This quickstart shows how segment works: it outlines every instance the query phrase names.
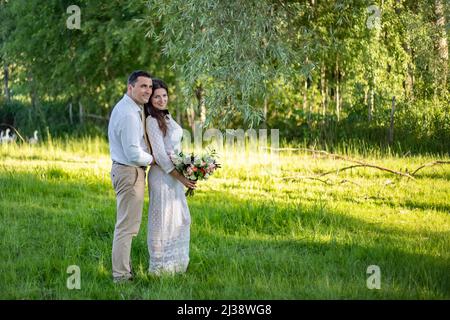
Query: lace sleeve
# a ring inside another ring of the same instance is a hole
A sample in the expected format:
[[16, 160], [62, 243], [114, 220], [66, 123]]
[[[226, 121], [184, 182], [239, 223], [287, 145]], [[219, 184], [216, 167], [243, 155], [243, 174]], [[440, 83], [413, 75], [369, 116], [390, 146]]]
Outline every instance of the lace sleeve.
[[166, 152], [163, 138], [163, 134], [159, 127], [157, 120], [149, 115], [146, 120], [146, 127], [149, 140], [152, 150], [155, 161], [160, 167], [164, 171], [168, 174], [175, 168], [172, 162]]

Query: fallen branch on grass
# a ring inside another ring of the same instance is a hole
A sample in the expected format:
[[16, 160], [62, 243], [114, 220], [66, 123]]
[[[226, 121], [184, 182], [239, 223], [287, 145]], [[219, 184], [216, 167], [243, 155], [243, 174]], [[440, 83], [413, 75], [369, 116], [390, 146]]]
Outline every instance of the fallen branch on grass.
[[353, 181], [345, 179], [341, 180], [339, 184], [342, 184], [347, 182], [350, 183], [354, 184], [360, 187], [362, 187], [362, 185]]
[[[313, 176], [289, 176], [287, 177], [277, 178], [282, 180], [295, 179], [306, 179], [319, 181], [328, 185], [334, 185], [334, 183], [329, 183], [331, 182], [327, 179], [328, 180], [323, 180]], [[343, 179], [338, 183], [337, 184], [351, 183], [356, 185], [360, 187], [362, 187], [362, 185], [360, 184], [347, 179]]]
[[411, 175], [414, 176], [417, 172], [418, 171], [426, 167], [429, 167], [440, 164], [450, 164], [450, 161], [434, 161], [422, 165], [412, 172]]
[[299, 179], [303, 179], [316, 180], [326, 184], [331, 184], [327, 181], [329, 180], [323, 180], [313, 176], [287, 176], [289, 177], [285, 177], [277, 178], [283, 180]]
[[328, 174], [345, 170], [352, 168], [359, 167], [368, 167], [377, 169], [401, 176], [407, 177], [414, 180], [415, 178], [410, 174], [397, 171], [387, 168], [375, 165], [358, 160], [348, 157], [330, 153], [322, 150], [318, 150], [303, 148], [297, 148], [299, 149], [291, 148], [266, 148], [273, 150], [288, 150], [292, 151], [295, 150], [311, 152], [311, 153], [324, 155], [331, 158], [336, 159], [344, 160], [350, 162], [357, 163], [358, 165], [346, 167], [341, 169], [331, 171], [323, 173], [317, 176], [323, 176]]
[[412, 174], [404, 173], [386, 168], [370, 164], [361, 164], [359, 165], [355, 165], [342, 168], [326, 172], [319, 175], [317, 176], [324, 176], [329, 174], [334, 173], [338, 174], [339, 172], [354, 168], [361, 167], [366, 167], [375, 168], [380, 170], [389, 172], [395, 174], [408, 177], [408, 178], [415, 179]]

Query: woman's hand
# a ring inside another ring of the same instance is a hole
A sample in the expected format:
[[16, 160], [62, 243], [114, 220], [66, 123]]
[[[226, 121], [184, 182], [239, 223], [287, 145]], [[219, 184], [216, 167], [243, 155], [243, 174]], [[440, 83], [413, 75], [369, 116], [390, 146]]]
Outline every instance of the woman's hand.
[[198, 181], [193, 181], [188, 179], [184, 177], [183, 176], [184, 180], [183, 178], [184, 181], [181, 181], [185, 187], [189, 188], [190, 189], [195, 189], [196, 187], [196, 182]]
[[170, 174], [178, 180], [186, 187], [191, 189], [195, 189], [196, 187], [196, 181], [194, 181], [190, 180], [185, 177], [175, 169], [171, 171]]

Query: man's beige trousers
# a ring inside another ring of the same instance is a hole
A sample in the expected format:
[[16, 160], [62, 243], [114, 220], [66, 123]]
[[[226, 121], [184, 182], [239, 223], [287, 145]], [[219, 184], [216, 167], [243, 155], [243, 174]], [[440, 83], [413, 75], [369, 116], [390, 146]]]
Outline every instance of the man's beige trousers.
[[145, 171], [141, 168], [120, 165], [113, 163], [111, 171], [111, 177], [113, 186], [116, 194], [117, 204], [117, 215], [112, 250], [112, 270], [114, 278], [127, 278], [131, 277], [131, 266], [130, 259], [132, 238], [138, 234], [141, 222], [144, 199], [145, 185]]

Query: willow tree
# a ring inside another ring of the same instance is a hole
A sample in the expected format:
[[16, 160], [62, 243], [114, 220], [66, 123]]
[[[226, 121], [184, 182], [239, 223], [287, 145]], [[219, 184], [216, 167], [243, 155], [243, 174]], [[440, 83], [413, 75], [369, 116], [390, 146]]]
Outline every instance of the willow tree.
[[[250, 126], [256, 125], [263, 118], [263, 107], [268, 83], [286, 71], [293, 58], [282, 36], [288, 27], [284, 22], [286, 14], [284, 8], [279, 2], [263, 0], [225, 1], [195, 0], [178, 0], [162, 1], [150, 0], [148, 3], [150, 11], [148, 21], [150, 25], [147, 36], [156, 39], [162, 49], [162, 53], [174, 62], [171, 66], [178, 76], [180, 88], [186, 101], [192, 101], [190, 104], [195, 111], [196, 117], [206, 125], [213, 119], [219, 119], [222, 124], [238, 115]], [[201, 116], [206, 112], [206, 117], [202, 119]]]

